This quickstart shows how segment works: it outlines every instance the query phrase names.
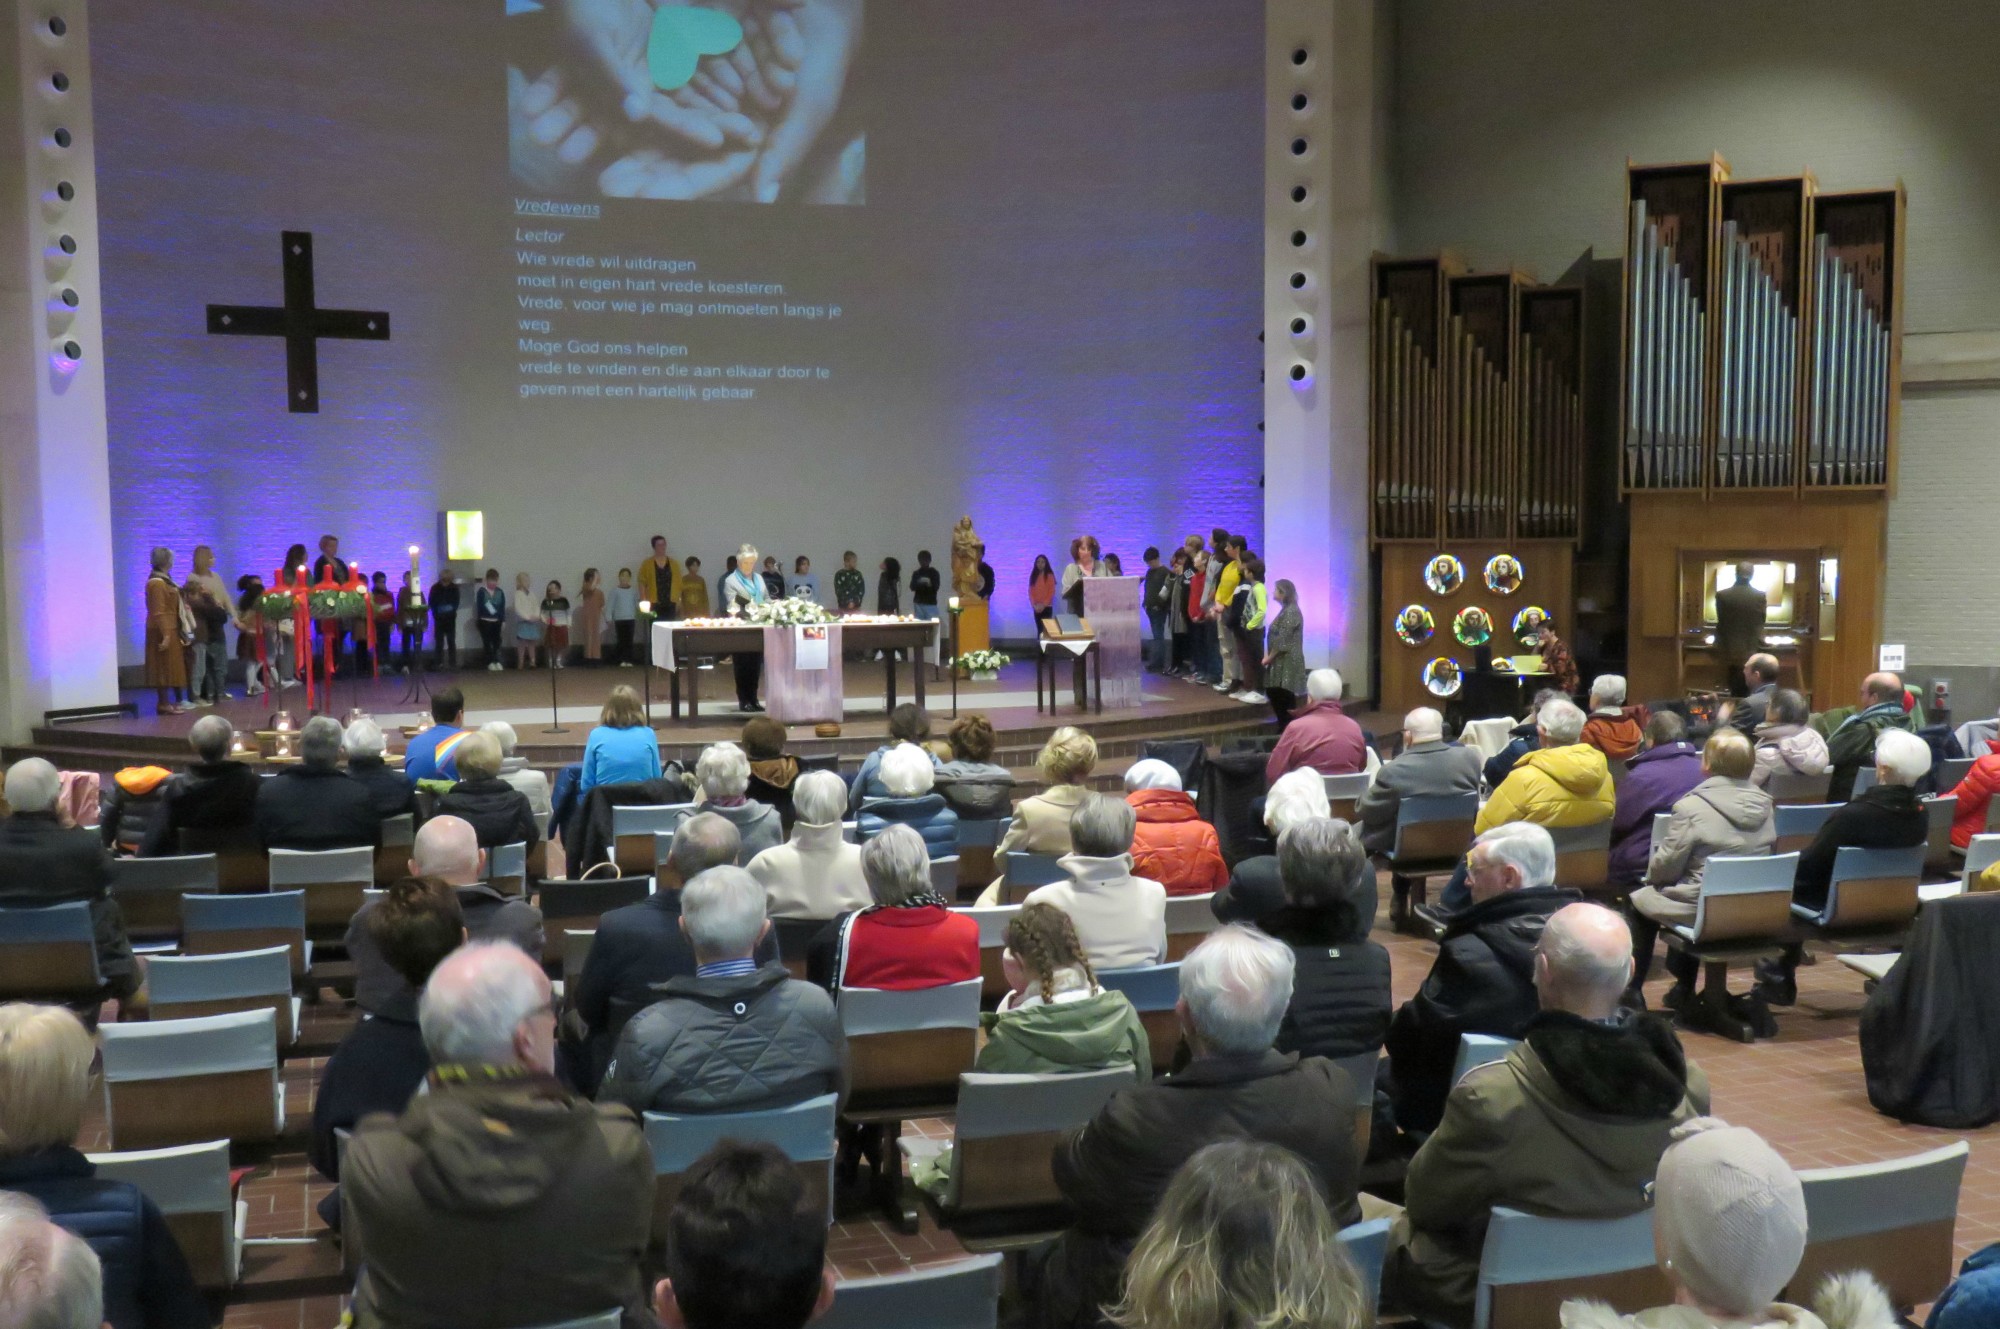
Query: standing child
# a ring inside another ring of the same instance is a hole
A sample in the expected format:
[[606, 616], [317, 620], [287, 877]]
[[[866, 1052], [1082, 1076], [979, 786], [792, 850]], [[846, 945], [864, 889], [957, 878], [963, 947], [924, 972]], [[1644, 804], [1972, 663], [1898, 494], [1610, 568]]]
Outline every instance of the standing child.
[[1168, 622], [1171, 641], [1171, 659], [1165, 673], [1176, 677], [1190, 675], [1190, 642], [1191, 626], [1188, 613], [1188, 590], [1193, 573], [1190, 564], [1188, 551], [1184, 548], [1176, 548], [1171, 557], [1164, 591], [1168, 601]]
[[602, 637], [605, 601], [598, 568], [589, 568], [585, 571], [573, 617], [573, 624], [582, 648], [582, 654], [586, 665], [594, 667], [602, 663]]
[[534, 668], [543, 634], [540, 601], [532, 594], [529, 574], [522, 572], [517, 574], [512, 599], [512, 605], [516, 619], [514, 633], [516, 668], [524, 670]]
[[1267, 593], [1263, 581], [1264, 567], [1262, 561], [1245, 549], [1240, 551], [1238, 588], [1229, 606], [1228, 621], [1234, 631], [1238, 663], [1246, 690], [1236, 694], [1239, 701], [1258, 705], [1266, 704], [1267, 698], [1263, 691], [1264, 627], [1267, 610]]
[[[726, 558], [723, 572], [718, 578], [715, 603], [717, 613], [726, 615], [730, 602], [728, 587], [730, 579], [738, 570], [738, 559], [736, 555], [731, 555]], [[746, 569], [746, 575], [755, 575], [755, 569]]]
[[1159, 548], [1150, 545], [1144, 552], [1143, 559], [1146, 570], [1142, 587], [1142, 601], [1150, 628], [1150, 637], [1146, 652], [1150, 668], [1155, 672], [1164, 674], [1169, 666], [1166, 657], [1168, 643], [1169, 571], [1162, 563]]
[[932, 564], [932, 554], [927, 549], [918, 552], [918, 567], [911, 573], [909, 584], [915, 618], [925, 621], [936, 621], [939, 617], [938, 598], [942, 582], [941, 574]]
[[458, 666], [456, 621], [461, 605], [461, 591], [453, 570], [446, 565], [429, 591], [429, 607], [433, 623], [433, 668], [448, 667], [456, 671]]
[[631, 568], [620, 568], [618, 575], [618, 583], [608, 594], [608, 608], [615, 634], [615, 655], [620, 668], [633, 668], [637, 614], [637, 593]]
[[548, 583], [539, 608], [544, 634], [549, 667], [553, 669], [565, 668], [569, 643], [571, 620], [571, 603], [564, 595], [560, 581], [553, 580]]
[[900, 561], [893, 557], [885, 557], [879, 565], [877, 597], [877, 613], [883, 615], [900, 615], [901, 576], [902, 572]]
[[266, 591], [262, 579], [254, 574], [245, 574], [237, 582], [236, 621], [238, 627], [237, 658], [244, 663], [247, 696], [256, 696], [277, 688], [275, 673], [276, 655], [267, 650], [265, 670], [260, 671], [257, 661], [257, 642], [266, 629], [261, 603]]
[[499, 584], [498, 569], [488, 568], [474, 595], [476, 626], [481, 638], [488, 671], [501, 671], [504, 667], [502, 659], [502, 633], [507, 607], [507, 599]]
[[841, 567], [834, 575], [834, 590], [837, 612], [844, 614], [858, 613], [861, 609], [865, 595], [865, 577], [858, 567], [858, 560], [855, 552], [850, 550], [844, 553]]
[[[711, 609], [708, 588], [701, 574], [701, 561], [697, 556], [689, 555], [684, 562], [684, 572], [679, 606], [681, 616], [685, 618], [701, 618], [709, 616]], [[654, 613], [661, 617], [667, 617], [656, 604]]]
[[820, 599], [820, 587], [817, 577], [811, 573], [810, 559], [802, 555], [795, 560], [795, 572], [790, 584], [790, 593], [793, 598], [809, 600], [817, 604]]
[[[377, 668], [391, 656], [392, 635], [398, 619], [397, 595], [390, 590], [385, 572], [378, 571], [371, 576], [369, 596], [369, 611], [374, 623], [376, 659], [372, 662]], [[357, 657], [363, 648], [357, 644]]]
[[765, 583], [768, 597], [773, 600], [785, 598], [786, 582], [775, 556], [765, 556], [762, 561], [762, 578]]
[[400, 669], [406, 675], [416, 672], [429, 615], [428, 608], [422, 597], [416, 572], [410, 571], [403, 574], [404, 584], [397, 597], [397, 619], [401, 634], [402, 658]]

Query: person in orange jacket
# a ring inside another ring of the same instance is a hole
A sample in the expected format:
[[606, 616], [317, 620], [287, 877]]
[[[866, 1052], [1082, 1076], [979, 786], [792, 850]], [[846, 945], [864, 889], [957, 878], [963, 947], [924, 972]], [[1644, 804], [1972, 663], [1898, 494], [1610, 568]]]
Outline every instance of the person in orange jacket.
[[1178, 771], [1166, 762], [1150, 758], [1133, 763], [1124, 777], [1128, 803], [1133, 807], [1137, 821], [1132, 849], [1133, 875], [1159, 882], [1170, 896], [1208, 894], [1225, 886], [1230, 873], [1221, 853], [1216, 828], [1200, 819], [1193, 798], [1184, 792]]

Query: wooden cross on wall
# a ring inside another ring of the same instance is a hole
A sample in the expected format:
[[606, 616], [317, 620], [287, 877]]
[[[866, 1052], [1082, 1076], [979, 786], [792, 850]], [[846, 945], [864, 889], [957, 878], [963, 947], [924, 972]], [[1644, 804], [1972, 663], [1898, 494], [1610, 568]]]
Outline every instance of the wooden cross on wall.
[[273, 336], [285, 338], [287, 353], [289, 410], [294, 413], [317, 413], [319, 404], [316, 345], [319, 338], [389, 340], [391, 323], [387, 312], [316, 308], [315, 303], [311, 232], [285, 230], [282, 234], [284, 301], [282, 307], [207, 305], [207, 332], [216, 335]]

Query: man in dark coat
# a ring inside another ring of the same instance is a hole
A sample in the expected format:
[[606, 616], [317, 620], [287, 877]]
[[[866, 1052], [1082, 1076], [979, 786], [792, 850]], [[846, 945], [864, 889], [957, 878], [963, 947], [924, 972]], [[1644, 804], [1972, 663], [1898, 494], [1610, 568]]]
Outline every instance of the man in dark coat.
[[253, 821], [259, 841], [268, 849], [321, 850], [379, 845], [382, 826], [368, 791], [338, 767], [343, 732], [337, 720], [320, 715], [307, 722], [300, 734], [301, 762], [264, 781], [257, 798]]
[[[1369, 939], [1376, 902], [1373, 873], [1351, 827], [1335, 818], [1316, 818], [1291, 827], [1280, 836], [1277, 856], [1287, 905], [1260, 921], [1262, 929], [1294, 950], [1294, 991], [1274, 1047], [1305, 1057], [1342, 1058], [1381, 1050], [1392, 1012], [1390, 957], [1385, 947]], [[1367, 891], [1358, 893], [1354, 885], [1365, 870]]]
[[1482, 773], [1477, 750], [1443, 740], [1444, 718], [1435, 708], [1421, 707], [1405, 716], [1402, 752], [1379, 770], [1358, 804], [1357, 815], [1363, 827], [1363, 846], [1371, 853], [1388, 853], [1393, 847], [1396, 822], [1403, 798], [1477, 794]]
[[1353, 1151], [1354, 1089], [1341, 1069], [1328, 1061], [1273, 1049], [1291, 995], [1294, 965], [1291, 949], [1251, 929], [1231, 925], [1212, 933], [1182, 961], [1177, 1013], [1194, 1059], [1172, 1077], [1116, 1093], [1090, 1122], [1057, 1145], [1053, 1161], [1055, 1180], [1078, 1217], [1029, 1272], [1030, 1324], [1049, 1327], [1097, 1325], [1102, 1305], [1116, 1300], [1125, 1259], [1175, 1173], [1195, 1152], [1219, 1139], [1249, 1139], [1294, 1151], [1319, 1180], [1334, 1218], [1343, 1226], [1358, 1221], [1357, 1162]]
[[253, 822], [256, 802], [263, 780], [252, 767], [228, 756], [236, 732], [228, 720], [217, 714], [199, 718], [189, 732], [189, 742], [197, 760], [188, 770], [169, 781], [163, 792], [164, 808], [155, 834], [149, 836], [140, 853], [147, 856], [179, 853], [179, 832], [187, 829], [248, 832]]
[[1553, 887], [1556, 853], [1547, 829], [1526, 823], [1509, 823], [1480, 834], [1468, 857], [1471, 906], [1454, 915], [1440, 938], [1438, 956], [1417, 994], [1396, 1012], [1386, 1041], [1397, 1123], [1405, 1131], [1426, 1132], [1435, 1129], [1442, 1113], [1462, 1034], [1476, 1033], [1519, 1038], [1539, 1007], [1534, 987], [1534, 954], [1547, 919], [1559, 909], [1582, 898], [1577, 891]]
[[118, 903], [110, 896], [111, 866], [105, 849], [95, 831], [61, 826], [56, 810], [61, 790], [60, 777], [54, 766], [42, 758], [24, 758], [7, 769], [3, 792], [13, 814], [0, 823], [0, 907], [26, 909], [79, 901], [88, 904], [96, 941], [98, 969], [109, 997], [130, 997], [140, 986], [141, 974], [124, 929]]
[[1743, 666], [1743, 681], [1747, 694], [1732, 706], [1727, 723], [1747, 735], [1753, 735], [1766, 720], [1771, 699], [1777, 688], [1780, 670], [1776, 656], [1760, 651], [1748, 657]]
[[506, 844], [525, 843], [530, 849], [541, 840], [541, 829], [527, 796], [499, 776], [503, 758], [498, 741], [488, 734], [479, 732], [468, 735], [458, 746], [456, 759], [460, 780], [437, 801], [435, 813], [459, 817], [473, 826], [479, 847], [490, 850]]
[[1753, 564], [1740, 561], [1735, 568], [1735, 579], [1732, 585], [1717, 592], [1715, 596], [1717, 620], [1715, 640], [1717, 658], [1724, 662], [1724, 684], [1730, 692], [1740, 696], [1747, 692], [1747, 682], [1736, 664], [1762, 648], [1769, 604], [1767, 595], [1752, 584]]
[[1827, 798], [1829, 802], [1844, 802], [1851, 796], [1857, 772], [1875, 762], [1877, 741], [1890, 729], [1914, 732], [1915, 726], [1905, 705], [1905, 692], [1899, 675], [1882, 671], [1865, 677], [1860, 694], [1861, 709], [1852, 714], [1827, 738], [1828, 756], [1833, 769]]

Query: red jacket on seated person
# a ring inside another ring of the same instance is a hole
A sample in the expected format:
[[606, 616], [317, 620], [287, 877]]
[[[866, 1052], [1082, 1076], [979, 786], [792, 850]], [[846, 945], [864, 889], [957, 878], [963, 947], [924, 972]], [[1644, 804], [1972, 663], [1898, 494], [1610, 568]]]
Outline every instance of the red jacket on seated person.
[[1215, 827], [1200, 818], [1193, 799], [1182, 791], [1166, 788], [1141, 788], [1125, 796], [1137, 815], [1132, 849], [1132, 875], [1159, 882], [1170, 896], [1206, 894], [1220, 889], [1229, 882], [1229, 869], [1222, 855]]
[[1951, 833], [1951, 845], [1962, 850], [1968, 848], [1973, 836], [1986, 831], [1990, 801], [2000, 789], [2000, 743], [1988, 742], [1988, 752], [1979, 755], [1967, 773], [1953, 789], [1941, 792], [1957, 796]]
[[873, 907], [837, 918], [815, 938], [809, 958], [809, 977], [836, 993], [842, 987], [894, 990], [918, 990], [964, 982], [981, 977], [978, 925], [969, 917], [952, 912], [934, 897], [915, 897], [902, 905]]
[[[1366, 770], [1366, 739], [1359, 725], [1345, 714], [1336, 696], [1314, 701], [1292, 717], [1266, 766], [1267, 786], [1292, 770], [1310, 767], [1324, 774], [1350, 774]], [[1309, 678], [1309, 690], [1318, 675], [1335, 671], [1315, 671]]]

